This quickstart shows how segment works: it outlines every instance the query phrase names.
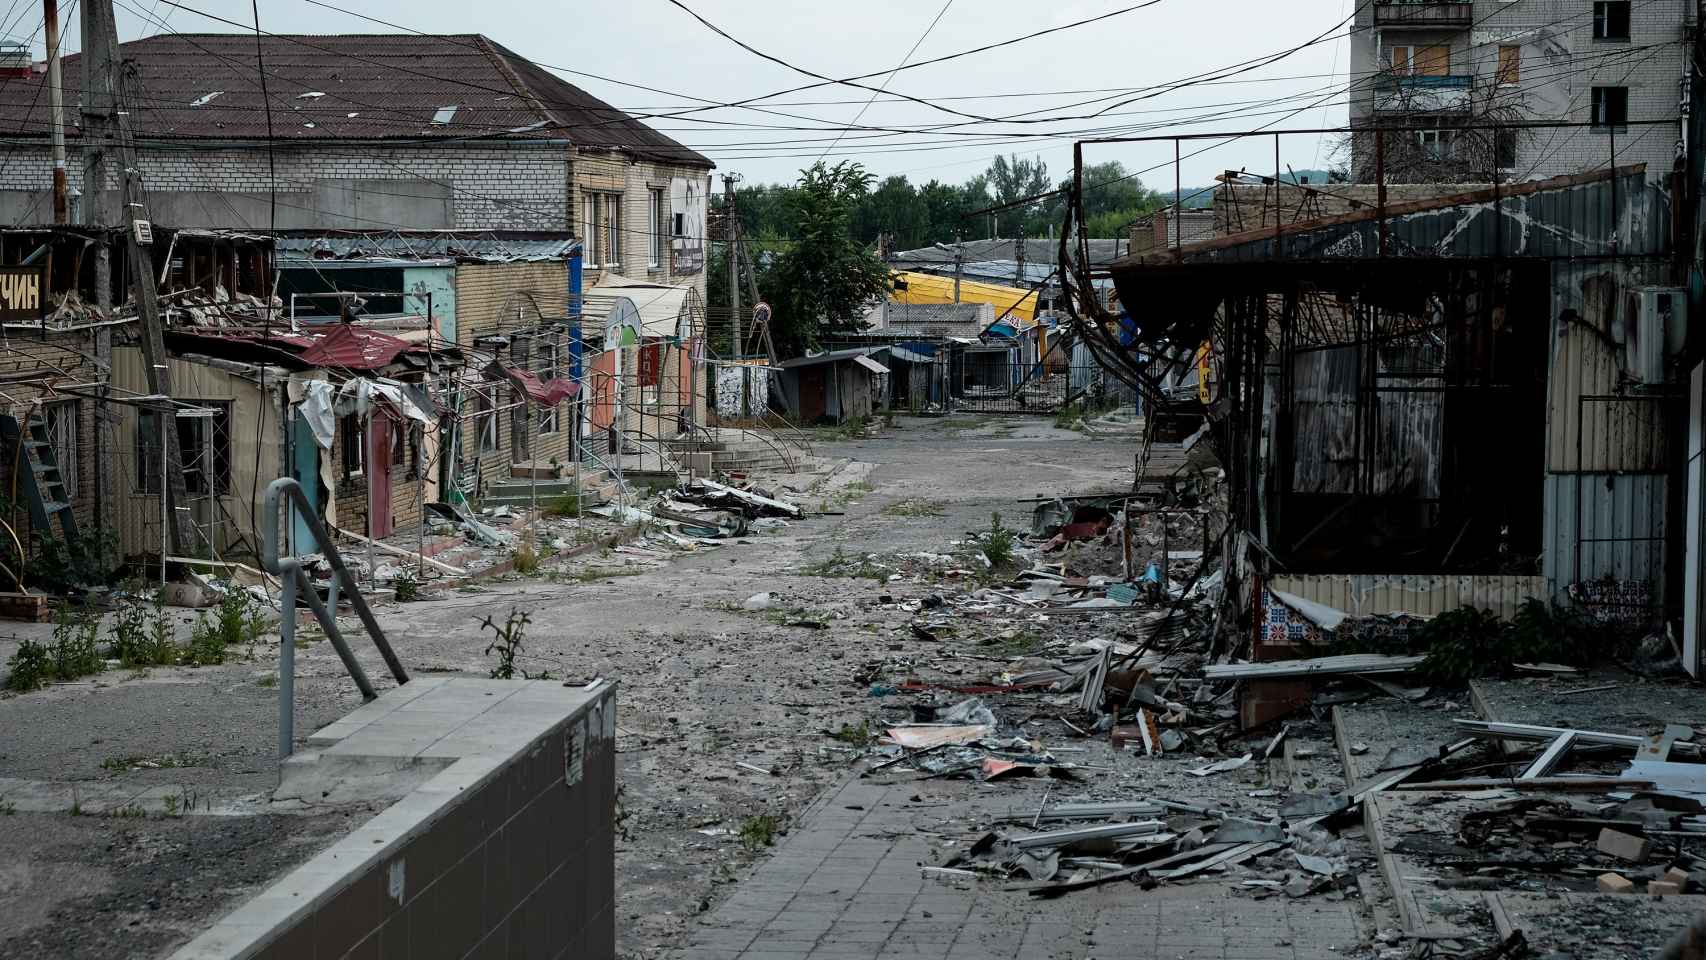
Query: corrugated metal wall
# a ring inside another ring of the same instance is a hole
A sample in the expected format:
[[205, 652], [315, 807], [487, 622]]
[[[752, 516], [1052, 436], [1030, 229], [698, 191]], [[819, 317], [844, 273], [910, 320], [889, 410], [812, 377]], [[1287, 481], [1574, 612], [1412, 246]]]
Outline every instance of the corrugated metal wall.
[[1552, 584], [1554, 595], [1562, 602], [1570, 582], [1608, 579], [1649, 581], [1655, 603], [1663, 600], [1668, 477], [1661, 475], [1625, 474], [1547, 474], [1544, 489], [1544, 509], [1547, 520], [1542, 573]]
[[1269, 580], [1266, 586], [1321, 603], [1358, 617], [1402, 612], [1430, 617], [1468, 605], [1489, 610], [1508, 619], [1526, 599], [1547, 597], [1548, 587], [1544, 578], [1533, 576], [1381, 575], [1280, 575]]

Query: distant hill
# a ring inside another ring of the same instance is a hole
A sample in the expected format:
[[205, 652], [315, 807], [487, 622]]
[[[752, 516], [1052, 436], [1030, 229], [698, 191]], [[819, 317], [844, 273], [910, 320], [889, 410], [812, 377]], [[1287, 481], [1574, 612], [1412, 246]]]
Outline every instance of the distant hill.
[[[1204, 209], [1212, 205], [1216, 183], [1197, 187], [1185, 186], [1180, 191], [1183, 197], [1182, 206], [1186, 209]], [[1330, 171], [1322, 169], [1306, 169], [1286, 172], [1281, 178], [1286, 183], [1303, 182], [1314, 184], [1325, 184], [1330, 182]], [[1173, 201], [1172, 191], [1161, 191], [1162, 199], [1170, 206]], [[1245, 171], [1251, 177], [1265, 175], [1258, 171]]]

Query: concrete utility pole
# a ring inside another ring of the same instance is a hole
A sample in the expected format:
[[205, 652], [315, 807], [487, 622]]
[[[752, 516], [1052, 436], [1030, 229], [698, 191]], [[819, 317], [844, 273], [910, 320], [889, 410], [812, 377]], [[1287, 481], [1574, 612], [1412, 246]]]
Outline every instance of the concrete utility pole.
[[739, 261], [738, 250], [739, 222], [736, 210], [736, 186], [740, 177], [732, 172], [723, 176], [725, 188], [725, 211], [726, 235], [729, 271], [729, 295], [733, 351], [732, 358], [739, 359], [744, 353], [741, 316], [741, 295], [739, 279]]
[[52, 152], [53, 168], [52, 175], [53, 223], [66, 225], [69, 221], [67, 197], [66, 163], [59, 23], [57, 0], [44, 0], [44, 23], [50, 103]]
[[[144, 364], [150, 395], [173, 397], [152, 259], [140, 231], [148, 219], [142, 203], [137, 159], [130, 130], [121, 130], [118, 106], [120, 85], [119, 47], [111, 0], [82, 0], [85, 191], [95, 226], [109, 226], [106, 153], [114, 151], [119, 161], [118, 180], [122, 211], [117, 219], [125, 238], [133, 298], [137, 307]], [[187, 515], [179, 508], [187, 505], [174, 410], [167, 401], [159, 411], [159, 435], [164, 477], [162, 494], [166, 509], [162, 539], [162, 550], [181, 557], [191, 540]], [[105, 242], [96, 246], [98, 297], [110, 304], [110, 260]], [[216, 478], [204, 477], [203, 482], [212, 485]]]

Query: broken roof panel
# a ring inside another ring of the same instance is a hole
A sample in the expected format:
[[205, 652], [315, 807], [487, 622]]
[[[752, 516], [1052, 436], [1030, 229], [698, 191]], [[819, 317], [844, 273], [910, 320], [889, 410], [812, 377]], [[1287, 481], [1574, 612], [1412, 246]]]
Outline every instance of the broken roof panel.
[[412, 347], [407, 341], [379, 332], [340, 323], [332, 326], [328, 332], [300, 355], [300, 361], [318, 367], [339, 367], [351, 370], [372, 370], [384, 368], [394, 362], [399, 354]]
[[566, 260], [580, 250], [580, 242], [567, 233], [540, 231], [419, 232], [413, 231], [343, 232], [338, 231], [290, 231], [276, 239], [277, 258], [288, 267], [288, 261], [371, 260], [421, 261], [450, 259], [472, 262], [505, 262]]

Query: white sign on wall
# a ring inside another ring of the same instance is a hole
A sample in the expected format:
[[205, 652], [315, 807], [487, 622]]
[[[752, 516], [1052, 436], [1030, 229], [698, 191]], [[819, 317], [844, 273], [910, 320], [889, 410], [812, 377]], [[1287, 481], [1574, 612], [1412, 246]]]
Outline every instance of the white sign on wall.
[[671, 181], [672, 237], [672, 273], [676, 275], [688, 275], [700, 273], [705, 267], [705, 239], [709, 180], [676, 178]]

